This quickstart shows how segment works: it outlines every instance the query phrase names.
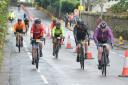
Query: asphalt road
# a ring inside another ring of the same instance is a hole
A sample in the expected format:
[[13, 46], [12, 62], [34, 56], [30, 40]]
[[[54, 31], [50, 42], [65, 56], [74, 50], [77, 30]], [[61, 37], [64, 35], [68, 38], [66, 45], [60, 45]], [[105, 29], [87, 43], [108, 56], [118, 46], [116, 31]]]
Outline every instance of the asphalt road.
[[[15, 37], [13, 34], [12, 30], [11, 30], [14, 23], [13, 24], [9, 23], [9, 26], [8, 47], [11, 48], [6, 50], [11, 50], [11, 54], [9, 58], [10, 60], [9, 69], [10, 67], [9, 74], [9, 85], [127, 85], [128, 83], [128, 78], [117, 77], [122, 73], [124, 58], [123, 54], [124, 50], [114, 50], [116, 49], [111, 50], [110, 57], [110, 65], [107, 69], [107, 77], [105, 77], [101, 75], [101, 71], [97, 69], [97, 50], [95, 45], [93, 41], [91, 41], [91, 46], [89, 47], [89, 51], [92, 52], [93, 58], [95, 59], [89, 60], [85, 60], [85, 70], [81, 70], [80, 68], [80, 64], [76, 62], [76, 53], [72, 53], [74, 52], [74, 49], [66, 49], [67, 36], [70, 35], [73, 48], [75, 48], [75, 45], [72, 32], [68, 30], [65, 30], [66, 34], [65, 35], [66, 39], [64, 43], [65, 43], [60, 50], [59, 55], [59, 59], [55, 59], [53, 55], [52, 57], [52, 40], [47, 37], [46, 38], [46, 44], [43, 49], [43, 57], [40, 58], [39, 66], [39, 70], [36, 70], [35, 65], [34, 67], [31, 63], [31, 52], [30, 35], [24, 36], [24, 46], [21, 51], [21, 53], [18, 53], [18, 50], [15, 45]], [[37, 17], [41, 18], [46, 27], [46, 29], [48, 28], [50, 21], [50, 20], [44, 13], [39, 11], [34, 8], [27, 8], [31, 14], [32, 15], [35, 17]], [[15, 11], [16, 17], [23, 17], [23, 15], [24, 11], [22, 9], [19, 13], [17, 10], [17, 8], [13, 7], [10, 9]]]

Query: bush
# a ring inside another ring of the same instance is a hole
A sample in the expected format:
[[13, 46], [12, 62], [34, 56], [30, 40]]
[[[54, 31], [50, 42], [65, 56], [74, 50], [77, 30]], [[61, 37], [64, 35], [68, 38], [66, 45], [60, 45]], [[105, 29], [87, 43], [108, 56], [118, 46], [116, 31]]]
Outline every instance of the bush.
[[110, 10], [114, 13], [119, 13], [126, 12], [128, 9], [128, 2], [125, 2], [128, 0], [121, 0], [121, 1], [111, 7]]
[[69, 12], [67, 13], [72, 12], [74, 11], [74, 9], [78, 8], [79, 3], [74, 3], [70, 1], [64, 1], [62, 2], [62, 6], [61, 10], [64, 14], [65, 13]]
[[0, 3], [0, 64], [2, 60], [2, 54], [3, 56], [2, 52], [3, 53], [2, 49], [4, 44], [5, 35], [7, 30], [7, 24], [6, 26], [7, 22], [6, 24], [7, 20], [8, 11], [7, 13], [8, 5], [8, 1], [10, 0], [1, 0]]

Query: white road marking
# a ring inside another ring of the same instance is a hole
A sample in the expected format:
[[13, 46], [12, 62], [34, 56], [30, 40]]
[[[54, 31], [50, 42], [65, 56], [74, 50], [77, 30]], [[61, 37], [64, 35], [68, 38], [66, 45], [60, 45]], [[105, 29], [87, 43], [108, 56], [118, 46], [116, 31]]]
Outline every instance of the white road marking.
[[[44, 81], [44, 84], [48, 84], [48, 82], [46, 78], [43, 74], [40, 73], [42, 72], [38, 69], [39, 70], [35, 70], [40, 74], [41, 79]], [[30, 59], [31, 61], [32, 59], [32, 58], [31, 54], [27, 48], [27, 46], [25, 42], [24, 41], [24, 46], [27, 53]]]

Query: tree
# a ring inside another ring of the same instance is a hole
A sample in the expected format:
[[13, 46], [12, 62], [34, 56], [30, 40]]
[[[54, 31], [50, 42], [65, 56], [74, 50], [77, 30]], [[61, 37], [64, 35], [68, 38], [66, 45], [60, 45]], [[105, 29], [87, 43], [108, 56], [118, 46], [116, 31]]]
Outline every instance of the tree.
[[126, 0], [121, 0], [121, 1], [114, 5], [108, 10], [110, 10], [114, 13], [119, 13], [126, 12], [128, 9], [128, 1]]

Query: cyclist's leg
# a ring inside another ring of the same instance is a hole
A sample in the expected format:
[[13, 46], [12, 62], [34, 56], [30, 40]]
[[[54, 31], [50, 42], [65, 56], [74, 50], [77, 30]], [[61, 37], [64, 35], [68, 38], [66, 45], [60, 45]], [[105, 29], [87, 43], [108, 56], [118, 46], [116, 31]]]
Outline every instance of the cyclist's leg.
[[101, 69], [101, 60], [103, 49], [102, 47], [98, 47], [98, 60], [99, 66], [98, 64], [98, 69]]
[[36, 49], [33, 43], [32, 48], [32, 64], [34, 64], [34, 60], [37, 55], [36, 54]]
[[21, 47], [23, 47], [23, 36], [21, 34], [20, 38], [21, 36]]
[[79, 62], [79, 58], [80, 50], [80, 43], [78, 43], [76, 47], [77, 53], [77, 62]]
[[85, 41], [84, 45], [85, 49], [84, 53], [85, 51], [85, 57], [87, 57], [88, 45], [89, 44]]
[[42, 43], [39, 43], [40, 53], [40, 57], [42, 57], [42, 45], [43, 47]]
[[52, 40], [53, 46], [53, 57], [55, 55], [54, 51], [55, 45], [55, 38], [53, 36]]
[[16, 48], [18, 45], [18, 35], [16, 33]]
[[109, 58], [110, 46], [108, 43], [106, 46], [107, 51], [107, 55], [108, 63], [109, 65], [110, 60], [109, 62]]

